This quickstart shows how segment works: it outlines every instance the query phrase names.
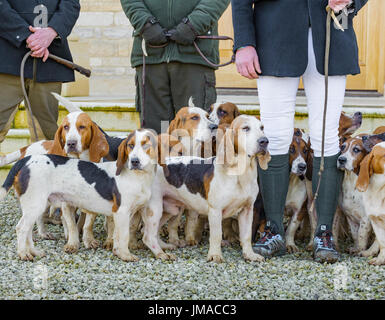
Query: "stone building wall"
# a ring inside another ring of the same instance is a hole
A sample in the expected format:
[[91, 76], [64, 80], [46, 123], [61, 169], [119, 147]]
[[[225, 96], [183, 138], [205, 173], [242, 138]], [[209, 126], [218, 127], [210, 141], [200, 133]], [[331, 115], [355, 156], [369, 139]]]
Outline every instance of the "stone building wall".
[[74, 60], [77, 63], [91, 68], [92, 72], [92, 77], [88, 79], [81, 75], [76, 75], [77, 79], [75, 83], [66, 85], [63, 94], [69, 96], [128, 96], [132, 97], [135, 93], [134, 78], [134, 69], [131, 68], [130, 59], [130, 55], [132, 44], [132, 35], [133, 29], [121, 7], [120, 0], [80, 0], [81, 8], [81, 12], [78, 20], [69, 38]]

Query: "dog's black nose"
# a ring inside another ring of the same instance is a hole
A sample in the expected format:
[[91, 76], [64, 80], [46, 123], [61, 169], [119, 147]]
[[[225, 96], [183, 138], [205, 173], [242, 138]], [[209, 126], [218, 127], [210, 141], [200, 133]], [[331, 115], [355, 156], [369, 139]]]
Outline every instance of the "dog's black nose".
[[265, 149], [266, 149], [269, 142], [270, 141], [266, 138], [268, 137], [263, 137], [259, 139], [258, 138], [258, 142], [257, 140], [259, 146]]
[[364, 143], [367, 139], [368, 141], [369, 136], [367, 135], [363, 136], [361, 137], [363, 138], [361, 138]]
[[347, 160], [347, 158], [343, 156], [340, 156], [338, 159], [339, 164], [342, 165], [346, 164]]
[[69, 150], [73, 150], [76, 149], [77, 143], [77, 141], [75, 140], [70, 140], [68, 141], [67, 142], [67, 146]]
[[137, 158], [132, 158], [131, 160], [131, 164], [133, 168], [138, 168], [140, 165], [140, 160]]
[[298, 165], [298, 170], [302, 172], [306, 170], [307, 166], [306, 163], [301, 163], [299, 164]]
[[362, 113], [358, 111], [359, 112], [354, 113], [354, 116], [357, 117], [362, 117]]
[[218, 125], [213, 123], [212, 122], [209, 126], [209, 129], [212, 131], [217, 129], [218, 127]]

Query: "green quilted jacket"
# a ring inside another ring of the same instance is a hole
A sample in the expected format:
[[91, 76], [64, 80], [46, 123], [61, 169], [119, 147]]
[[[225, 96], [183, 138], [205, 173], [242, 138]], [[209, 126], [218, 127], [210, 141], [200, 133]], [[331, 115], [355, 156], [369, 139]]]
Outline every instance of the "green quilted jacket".
[[[184, 17], [188, 17], [197, 32], [201, 35], [218, 35], [218, 20], [229, 5], [230, 0], [121, 0], [123, 9], [134, 29], [134, 40], [131, 58], [132, 67], [141, 66], [143, 57], [142, 46], [142, 38], [139, 34], [150, 16], [156, 17], [161, 26], [169, 30], [175, 27], [181, 22]], [[154, 48], [146, 47], [148, 55], [146, 58], [146, 64], [156, 64], [175, 61], [179, 62], [199, 64], [209, 66], [197, 52], [193, 45], [189, 46], [179, 45], [172, 41], [170, 41], [169, 45], [163, 48]], [[219, 63], [219, 44], [217, 40], [200, 39], [196, 41], [205, 56], [211, 61], [215, 63]]]

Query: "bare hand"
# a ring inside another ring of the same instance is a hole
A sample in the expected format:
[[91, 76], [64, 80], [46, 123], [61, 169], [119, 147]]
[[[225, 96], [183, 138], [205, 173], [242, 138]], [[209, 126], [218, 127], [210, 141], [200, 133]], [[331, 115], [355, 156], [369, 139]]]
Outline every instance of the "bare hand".
[[47, 48], [43, 48], [39, 50], [32, 53], [31, 56], [37, 58], [42, 58], [43, 62], [44, 62], [48, 59], [49, 55], [49, 50]]
[[329, 0], [329, 5], [332, 10], [337, 13], [338, 12], [345, 8], [346, 6], [350, 4], [351, 0]]
[[259, 77], [257, 73], [262, 73], [259, 62], [259, 59], [257, 54], [255, 48], [251, 46], [246, 46], [248, 47], [241, 48], [236, 51], [236, 59], [235, 61], [237, 68], [238, 73], [243, 76], [249, 79], [256, 79]]
[[52, 42], [55, 38], [57, 36], [57, 32], [53, 29], [51, 27], [43, 28], [35, 28], [31, 26], [29, 26], [29, 30], [33, 33], [28, 37], [26, 41], [28, 46], [34, 53], [39, 54], [50, 46]]

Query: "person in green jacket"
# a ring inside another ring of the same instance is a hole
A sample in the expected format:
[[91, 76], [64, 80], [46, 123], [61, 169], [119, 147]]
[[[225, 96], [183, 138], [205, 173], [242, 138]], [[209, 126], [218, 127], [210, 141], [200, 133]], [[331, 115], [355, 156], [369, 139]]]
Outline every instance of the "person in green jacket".
[[[193, 44], [194, 40], [205, 56], [215, 64], [219, 64], [219, 50], [218, 41], [207, 39], [196, 39], [197, 35], [218, 35], [218, 20], [229, 5], [230, 0], [199, 0], [181, 1], [169, 0], [165, 1], [157, 0], [121, 0], [122, 7], [134, 29], [134, 39], [131, 57], [132, 67], [136, 68], [136, 107], [140, 114], [142, 127], [152, 128], [159, 133], [165, 131], [179, 109], [188, 105], [189, 98], [191, 97], [195, 106], [208, 110], [212, 104], [216, 102], [215, 75], [215, 68], [209, 65], [198, 53]], [[145, 59], [145, 106], [142, 105], [142, 94], [143, 57], [142, 42], [144, 38], [147, 55]]]

